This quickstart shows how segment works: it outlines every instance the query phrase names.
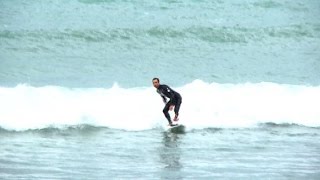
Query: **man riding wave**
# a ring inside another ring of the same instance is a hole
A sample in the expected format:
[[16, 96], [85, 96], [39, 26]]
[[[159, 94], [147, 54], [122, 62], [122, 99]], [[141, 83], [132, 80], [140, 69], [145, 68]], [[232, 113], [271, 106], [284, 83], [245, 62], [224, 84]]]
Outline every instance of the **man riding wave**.
[[[169, 115], [168, 111], [173, 109], [174, 106], [175, 117], [173, 119], [174, 121], [178, 121], [178, 118], [180, 106], [182, 102], [182, 98], [180, 94], [175, 91], [168, 86], [164, 84], [160, 84], [160, 82], [159, 78], [153, 78], [152, 83], [153, 81], [153, 86], [157, 89], [157, 93], [159, 93], [162, 98], [164, 103], [165, 103], [165, 108], [164, 106], [163, 112], [168, 121], [170, 126], [173, 126], [170, 115]], [[167, 99], [168, 98], [171, 100], [167, 101]]]

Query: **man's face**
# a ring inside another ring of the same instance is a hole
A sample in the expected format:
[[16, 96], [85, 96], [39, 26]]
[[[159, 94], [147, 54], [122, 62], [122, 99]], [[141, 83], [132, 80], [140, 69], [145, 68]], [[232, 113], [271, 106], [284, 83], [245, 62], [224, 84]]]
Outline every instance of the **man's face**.
[[160, 87], [159, 86], [159, 81], [155, 79], [156, 80], [151, 81], [153, 82], [153, 86], [156, 88]]

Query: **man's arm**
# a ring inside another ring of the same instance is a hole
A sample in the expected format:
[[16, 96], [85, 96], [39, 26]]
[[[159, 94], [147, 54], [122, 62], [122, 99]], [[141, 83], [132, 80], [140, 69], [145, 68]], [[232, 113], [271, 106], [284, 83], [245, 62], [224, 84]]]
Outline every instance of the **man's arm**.
[[161, 95], [162, 98], [164, 103], [167, 103], [167, 100], [165, 96]]
[[167, 101], [166, 97], [163, 95], [161, 91], [162, 91], [161, 88], [156, 90], [158, 91], [157, 92], [161, 97], [164, 103], [168, 102]]

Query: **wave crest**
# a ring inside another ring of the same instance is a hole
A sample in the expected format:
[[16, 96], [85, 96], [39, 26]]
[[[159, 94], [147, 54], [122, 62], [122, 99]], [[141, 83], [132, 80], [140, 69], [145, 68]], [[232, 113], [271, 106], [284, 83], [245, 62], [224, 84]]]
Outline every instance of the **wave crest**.
[[[94, 126], [128, 130], [143, 130], [166, 126], [167, 122], [162, 113], [163, 103], [153, 87], [140, 87], [127, 89], [116, 86], [108, 89], [103, 88], [75, 89], [54, 86], [36, 87], [25, 85], [18, 85], [17, 87], [11, 88], [0, 87], [0, 127], [7, 129], [17, 130], [38, 129], [49, 127], [70, 126], [85, 124]], [[180, 113], [180, 121], [188, 127], [197, 129], [210, 128], [226, 128], [251, 127], [256, 126], [260, 123], [293, 124], [315, 127], [320, 127], [320, 113], [317, 109], [320, 105], [320, 87], [289, 85], [270, 83], [221, 84], [215, 83], [207, 83], [197, 80], [181, 87], [173, 87], [182, 94], [183, 100]]]

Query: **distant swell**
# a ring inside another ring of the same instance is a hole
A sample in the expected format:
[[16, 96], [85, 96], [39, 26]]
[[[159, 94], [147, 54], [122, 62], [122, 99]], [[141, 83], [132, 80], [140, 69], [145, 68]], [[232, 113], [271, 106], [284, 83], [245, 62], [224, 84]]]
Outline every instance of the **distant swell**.
[[148, 40], [148, 38], [157, 38], [161, 39], [166, 38], [178, 40], [182, 40], [188, 38], [200, 41], [220, 43], [231, 42], [238, 43], [252, 41], [260, 41], [265, 39], [274, 38], [320, 38], [320, 25], [312, 25], [304, 24], [302, 25], [295, 25], [283, 27], [250, 28], [240, 27], [220, 27], [216, 26], [208, 27], [199, 26], [189, 27], [182, 29], [174, 28], [152, 27], [148, 29], [131, 28], [120, 28], [101, 30], [92, 29], [80, 30], [67, 29], [54, 31], [46, 30], [22, 30], [12, 31], [4, 30], [0, 31], [0, 38], [2, 41], [8, 39], [18, 39], [20, 40], [38, 42], [51, 40], [60, 41], [74, 41], [97, 42], [122, 41], [139, 39], [140, 40]]

